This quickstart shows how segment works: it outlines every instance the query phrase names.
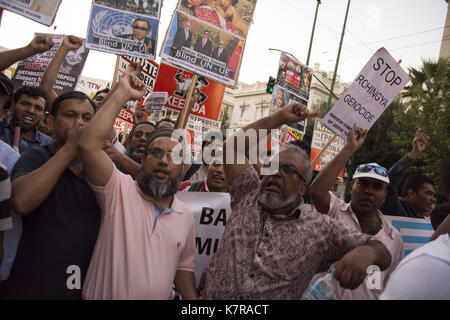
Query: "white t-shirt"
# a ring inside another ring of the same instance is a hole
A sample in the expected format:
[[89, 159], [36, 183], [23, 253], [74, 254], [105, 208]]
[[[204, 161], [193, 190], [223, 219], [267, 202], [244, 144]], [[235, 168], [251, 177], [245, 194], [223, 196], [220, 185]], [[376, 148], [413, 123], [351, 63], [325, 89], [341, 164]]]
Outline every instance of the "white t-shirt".
[[446, 300], [450, 299], [450, 241], [449, 234], [445, 234], [417, 249], [404, 258], [392, 274], [380, 299], [385, 300]]

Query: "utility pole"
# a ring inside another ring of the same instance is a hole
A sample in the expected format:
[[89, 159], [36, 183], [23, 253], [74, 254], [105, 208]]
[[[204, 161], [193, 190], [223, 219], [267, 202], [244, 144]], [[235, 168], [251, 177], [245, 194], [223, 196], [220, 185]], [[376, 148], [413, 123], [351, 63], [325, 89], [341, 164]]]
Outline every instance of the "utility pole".
[[319, 5], [321, 4], [321, 0], [317, 0], [317, 2], [315, 14], [312, 31], [308, 52], [306, 63], [307, 67], [309, 64], [310, 56], [312, 47], [314, 32], [315, 32], [315, 28], [318, 11]]
[[340, 56], [343, 40], [345, 32], [346, 24], [349, 10], [350, 2], [352, 0], [348, 0], [348, 3], [345, 16], [343, 28], [342, 30], [340, 42], [338, 51], [337, 58], [334, 71], [332, 82], [330, 90], [330, 94], [328, 99], [327, 110], [329, 110], [331, 105], [334, 88], [335, 83], [337, 74], [338, 67]]

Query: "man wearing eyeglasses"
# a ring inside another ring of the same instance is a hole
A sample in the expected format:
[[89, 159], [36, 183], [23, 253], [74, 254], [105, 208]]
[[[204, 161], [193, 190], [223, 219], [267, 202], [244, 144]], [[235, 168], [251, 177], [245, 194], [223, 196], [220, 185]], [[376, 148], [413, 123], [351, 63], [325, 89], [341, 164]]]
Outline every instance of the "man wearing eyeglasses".
[[144, 84], [138, 79], [141, 69], [140, 64], [132, 63], [127, 67], [130, 73], [126, 73], [119, 83], [118, 87], [93, 119], [93, 125], [88, 127], [80, 143], [81, 155], [87, 179], [95, 193], [102, 212], [102, 225], [83, 288], [83, 298], [88, 299], [169, 299], [173, 283], [184, 299], [195, 299], [194, 264], [195, 249], [194, 222], [191, 212], [174, 195], [179, 188], [184, 170], [184, 164], [175, 164], [175, 159], [181, 152], [175, 153], [174, 148], [180, 144], [171, 138], [173, 130], [161, 129], [151, 132], [147, 140], [147, 146], [141, 157], [141, 167], [135, 181], [129, 176], [119, 172], [102, 148], [112, 126], [123, 105], [130, 100], [136, 100], [143, 96], [146, 90]]
[[[311, 210], [306, 210], [302, 204], [305, 191], [312, 176], [312, 171], [307, 154], [300, 147], [289, 144], [273, 158], [271, 168], [275, 169], [271, 175], [265, 175], [261, 181], [255, 170], [249, 163], [249, 149], [239, 147], [237, 137], [241, 135], [253, 135], [252, 131], [262, 129], [275, 129], [284, 124], [301, 121], [318, 113], [310, 113], [304, 105], [297, 103], [286, 106], [276, 113], [252, 123], [227, 140], [224, 147], [224, 160], [231, 156], [233, 163], [225, 162], [225, 170], [231, 201], [232, 214], [229, 218], [218, 249], [201, 277], [199, 288], [200, 296], [205, 299], [300, 299], [314, 274], [336, 267], [340, 284], [345, 287], [352, 287], [361, 282], [368, 265], [378, 264], [385, 268], [390, 264], [390, 254], [383, 245], [374, 241], [370, 241], [370, 237], [347, 227], [335, 220]], [[240, 155], [245, 155], [245, 164], [239, 164]], [[231, 139], [234, 139], [234, 149], [228, 150]], [[262, 170], [261, 174], [267, 174], [267, 170]]]
[[131, 40], [136, 40], [140, 48], [144, 48], [146, 53], [154, 53], [155, 44], [155, 40], [151, 39], [149, 36], [151, 32], [151, 28], [150, 23], [146, 20], [137, 18], [133, 23], [133, 34], [128, 34], [117, 36], [120, 38]]
[[403, 257], [403, 245], [400, 233], [395, 229], [379, 210], [380, 207], [386, 199], [389, 181], [387, 169], [375, 163], [363, 164], [358, 166], [352, 178], [350, 190], [351, 202], [347, 203], [340, 199], [330, 191], [339, 173], [353, 154], [361, 147], [367, 135], [367, 130], [363, 130], [355, 125], [347, 137], [347, 143], [340, 153], [323, 169], [312, 183], [309, 190], [312, 203], [319, 212], [339, 221], [352, 229], [359, 231], [371, 236], [383, 244], [389, 251], [392, 258], [390, 266], [380, 274], [379, 285], [369, 286], [366, 281], [352, 290], [340, 290], [339, 294], [342, 299], [355, 299], [360, 300], [377, 299], [382, 292], [389, 276]]

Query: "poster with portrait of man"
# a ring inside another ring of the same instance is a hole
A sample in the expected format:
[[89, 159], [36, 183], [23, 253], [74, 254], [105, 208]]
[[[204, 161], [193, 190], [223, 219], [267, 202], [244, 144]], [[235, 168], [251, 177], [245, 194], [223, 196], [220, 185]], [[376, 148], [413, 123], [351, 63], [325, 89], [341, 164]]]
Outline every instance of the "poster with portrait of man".
[[[86, 38], [88, 48], [120, 55], [129, 55], [152, 60], [155, 56], [159, 24], [159, 18], [135, 12], [131, 12], [122, 10], [118, 10], [108, 6], [97, 4], [93, 0]], [[114, 2], [112, 1], [101, 1], [104, 2]]]
[[105, 6], [119, 10], [124, 11], [150, 16], [159, 19], [160, 15], [161, 0], [94, 0], [94, 4]]
[[277, 78], [277, 84], [283, 87], [287, 88], [292, 91], [308, 100], [311, 84], [313, 70], [299, 62], [298, 60], [288, 54], [283, 52], [281, 54]]
[[[285, 106], [292, 103], [301, 103], [307, 106], [308, 101], [303, 97], [285, 88], [275, 84], [274, 89], [272, 96], [272, 99], [270, 107], [269, 114], [272, 114], [277, 112]], [[290, 128], [299, 132], [302, 134], [305, 134], [306, 126], [306, 120], [299, 121], [301, 122], [287, 124], [286, 127]]]
[[[43, 75], [48, 65], [54, 57], [60, 46], [64, 38], [64, 35], [60, 35], [37, 33], [35, 35], [50, 35], [55, 45], [48, 51], [34, 55], [18, 62], [18, 66], [12, 78], [12, 83], [16, 89], [23, 86], [29, 86], [38, 87], [41, 81]], [[83, 45], [78, 50], [72, 50], [68, 52], [58, 74], [54, 87], [55, 91], [60, 94], [74, 90], [77, 84], [87, 58], [89, 51], [85, 46], [85, 41], [83, 41]]]
[[178, 10], [192, 17], [194, 17], [218, 28], [222, 30], [233, 34], [242, 39], [246, 39], [256, 5], [256, 0], [181, 0], [178, 6]]
[[12, 12], [16, 13], [32, 20], [48, 26], [52, 25], [56, 16], [58, 10], [62, 0], [0, 0], [0, 7]]
[[233, 88], [236, 86], [245, 42], [234, 35], [223, 31], [217, 28], [177, 11], [174, 15], [170, 26], [167, 32], [163, 48], [161, 52], [161, 57], [172, 64], [196, 73], [200, 75]]

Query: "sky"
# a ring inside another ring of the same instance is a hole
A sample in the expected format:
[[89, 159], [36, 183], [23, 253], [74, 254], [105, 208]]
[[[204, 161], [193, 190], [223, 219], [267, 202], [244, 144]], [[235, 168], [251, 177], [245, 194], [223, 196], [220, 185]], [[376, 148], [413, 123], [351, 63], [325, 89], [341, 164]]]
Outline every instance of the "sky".
[[[396, 60], [402, 60], [401, 65], [404, 69], [421, 67], [423, 59], [438, 59], [447, 10], [447, 3], [443, 0], [351, 0], [347, 23], [338, 69], [342, 81], [351, 82], [374, 53], [381, 47], [385, 47]], [[271, 76], [276, 76], [280, 53], [269, 48], [286, 51], [298, 58], [302, 63], [306, 63], [317, 0], [258, 0], [253, 18], [253, 22], [248, 35], [239, 77], [239, 81], [247, 83], [264, 82]], [[35, 32], [62, 34], [71, 34], [85, 38], [91, 6], [91, 0], [63, 0], [53, 25], [48, 27], [11, 12], [4, 11], [0, 27], [0, 46], [12, 49], [24, 46], [32, 40]], [[309, 66], [313, 67], [318, 62], [322, 71], [334, 71], [348, 0], [322, 0], [319, 7]], [[83, 71], [84, 76], [112, 81], [116, 59], [115, 55], [91, 50]], [[165, 0], [162, 7], [157, 49], [158, 54], [172, 16], [177, 4], [177, 0]], [[160, 56], [155, 61], [160, 62]]]

